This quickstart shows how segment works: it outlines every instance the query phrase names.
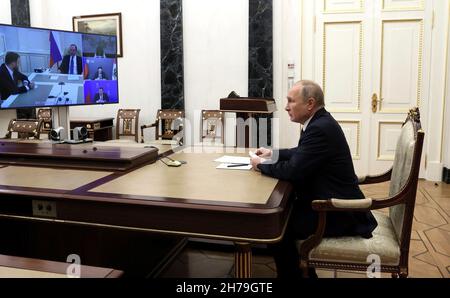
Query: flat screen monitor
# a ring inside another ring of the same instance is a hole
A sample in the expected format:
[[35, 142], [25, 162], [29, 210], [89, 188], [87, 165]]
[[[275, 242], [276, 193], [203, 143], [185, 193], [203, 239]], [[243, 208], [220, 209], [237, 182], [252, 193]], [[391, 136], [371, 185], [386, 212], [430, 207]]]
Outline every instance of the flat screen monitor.
[[117, 57], [117, 40], [116, 36], [92, 34], [6, 25], [0, 24], [0, 109], [10, 109], [40, 107], [106, 104], [115, 104], [119, 102]]

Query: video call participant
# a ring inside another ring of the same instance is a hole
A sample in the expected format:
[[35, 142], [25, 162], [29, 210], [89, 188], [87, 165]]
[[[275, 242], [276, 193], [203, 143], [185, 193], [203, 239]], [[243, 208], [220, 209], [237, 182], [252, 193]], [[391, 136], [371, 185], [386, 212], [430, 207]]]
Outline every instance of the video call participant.
[[14, 52], [7, 52], [5, 58], [5, 62], [0, 67], [0, 88], [1, 100], [5, 100], [11, 95], [19, 94], [27, 92], [35, 87], [34, 83], [30, 81], [26, 75], [22, 74], [19, 70], [20, 59], [20, 55]]
[[62, 61], [60, 68], [61, 73], [65, 74], [78, 75], [82, 74], [82, 58], [79, 56], [77, 56], [77, 47], [75, 44], [71, 44], [69, 50], [69, 55], [65, 55]]
[[101, 86], [98, 91], [99, 92], [95, 94], [94, 101], [97, 103], [105, 103], [109, 102], [109, 98], [107, 93], [105, 93], [103, 88]]
[[93, 77], [93, 80], [108, 80], [108, 79], [102, 67], [100, 66], [95, 73]]

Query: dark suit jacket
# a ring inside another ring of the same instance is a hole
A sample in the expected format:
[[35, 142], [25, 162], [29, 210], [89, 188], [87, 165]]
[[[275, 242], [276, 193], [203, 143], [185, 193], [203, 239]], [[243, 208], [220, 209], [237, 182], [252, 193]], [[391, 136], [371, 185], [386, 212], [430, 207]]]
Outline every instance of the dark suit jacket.
[[[105, 102], [109, 102], [109, 98], [107, 94], [105, 93], [103, 93], [103, 99]], [[94, 97], [94, 102], [97, 102], [100, 98], [100, 97], [99, 93], [96, 93]]]
[[14, 81], [11, 77], [7, 68], [5, 64], [0, 65], [0, 88], [1, 100], [5, 100], [11, 95], [15, 94], [26, 93], [27, 91], [26, 86], [18, 87], [19, 81], [29, 81], [28, 77], [18, 71], [13, 72]]
[[[317, 213], [311, 209], [311, 202], [315, 200], [336, 198], [341, 199], [363, 199], [364, 195], [359, 188], [352, 161], [350, 150], [341, 127], [331, 115], [323, 108], [315, 113], [299, 141], [298, 147], [279, 151], [279, 161], [274, 164], [261, 164], [257, 167], [265, 174], [279, 179], [291, 181], [294, 186], [297, 198], [295, 204], [293, 217], [302, 216], [310, 221], [308, 225], [317, 226]], [[369, 235], [377, 226], [376, 220], [370, 212], [328, 212], [325, 236], [336, 236]], [[293, 219], [293, 223], [300, 222]], [[298, 230], [305, 227], [297, 227]]]
[[[67, 74], [69, 73], [70, 59], [70, 55], [66, 55], [63, 59], [60, 68], [61, 73]], [[76, 56], [77, 62], [77, 73], [78, 75], [82, 74], [83, 71], [82, 66], [82, 59], [80, 56]]]

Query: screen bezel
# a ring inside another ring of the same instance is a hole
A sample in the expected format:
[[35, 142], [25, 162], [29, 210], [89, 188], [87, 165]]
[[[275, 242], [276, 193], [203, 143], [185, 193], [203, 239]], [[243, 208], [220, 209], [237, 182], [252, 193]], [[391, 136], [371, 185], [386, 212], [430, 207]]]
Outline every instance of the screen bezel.
[[119, 66], [117, 53], [118, 47], [117, 40], [117, 36], [111, 35], [100, 34], [92, 33], [85, 33], [66, 30], [53, 29], [47, 28], [28, 26], [20, 26], [0, 23], [0, 26], [4, 26], [16, 28], [31, 29], [43, 30], [60, 32], [67, 33], [73, 33], [83, 35], [105, 36], [110, 37], [116, 37], [116, 58], [117, 64], [116, 62], [117, 76], [117, 102], [107, 103], [97, 103], [71, 104], [47, 105], [42, 106], [38, 105], [18, 107], [10, 107], [2, 108], [0, 104], [0, 111], [5, 110], [25, 109], [42, 108], [66, 107], [75, 106], [88, 106], [107, 105], [120, 104], [119, 76]]

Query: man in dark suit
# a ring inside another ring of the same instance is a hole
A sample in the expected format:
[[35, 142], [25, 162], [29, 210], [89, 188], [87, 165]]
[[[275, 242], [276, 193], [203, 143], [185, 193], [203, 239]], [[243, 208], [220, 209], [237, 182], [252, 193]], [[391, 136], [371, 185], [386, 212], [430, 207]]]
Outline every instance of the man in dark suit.
[[[340, 199], [360, 199], [365, 198], [358, 185], [358, 180], [355, 173], [349, 147], [341, 127], [325, 108], [323, 91], [317, 84], [311, 81], [299, 81], [288, 93], [286, 110], [292, 122], [301, 123], [303, 127], [298, 147], [274, 152], [265, 148], [260, 148], [256, 153], [257, 157], [252, 157], [252, 164], [255, 170], [260, 170], [263, 174], [279, 179], [291, 181], [295, 190], [295, 197], [293, 209], [284, 238], [278, 243], [272, 246], [278, 274], [282, 278], [293, 278], [302, 276], [299, 269], [299, 257], [295, 243], [297, 239], [305, 239], [316, 231], [318, 220], [318, 215], [311, 207], [311, 202], [315, 200], [335, 198]], [[327, 214], [327, 223], [324, 236], [333, 237], [359, 235], [368, 238], [372, 237], [371, 232], [377, 227], [377, 222], [370, 212], [336, 212]], [[310, 270], [310, 276], [317, 276], [314, 270]]]
[[78, 75], [82, 74], [83, 69], [82, 68], [82, 58], [79, 56], [77, 56], [77, 47], [75, 44], [71, 44], [69, 50], [69, 55], [65, 55], [63, 58], [60, 68], [61, 73], [66, 74]]
[[98, 93], [95, 94], [94, 101], [97, 103], [107, 103], [109, 100], [108, 94], [103, 91], [105, 90], [101, 87], [100, 86]]
[[12, 52], [8, 52], [5, 57], [5, 62], [0, 67], [0, 88], [1, 100], [5, 100], [11, 95], [25, 93], [34, 88], [34, 83], [29, 80], [27, 76], [21, 73], [18, 69], [20, 58], [19, 54]]

